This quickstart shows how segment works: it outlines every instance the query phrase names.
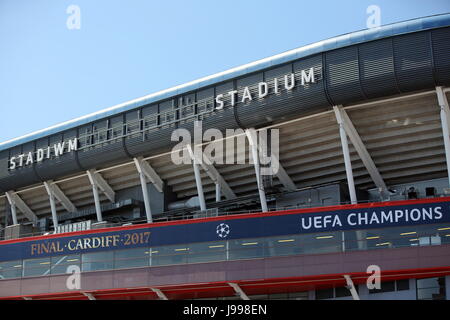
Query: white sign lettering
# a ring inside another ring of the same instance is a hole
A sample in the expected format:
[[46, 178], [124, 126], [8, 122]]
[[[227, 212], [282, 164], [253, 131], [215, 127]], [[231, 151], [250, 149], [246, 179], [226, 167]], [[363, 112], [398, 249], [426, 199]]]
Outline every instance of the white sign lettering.
[[20, 167], [32, 165], [34, 163], [39, 163], [46, 159], [50, 159], [52, 155], [58, 157], [64, 154], [72, 151], [76, 151], [78, 147], [78, 139], [74, 137], [74, 139], [67, 141], [60, 142], [51, 146], [44, 148], [39, 148], [34, 152], [30, 152], [11, 157], [9, 160], [9, 169], [13, 170]]

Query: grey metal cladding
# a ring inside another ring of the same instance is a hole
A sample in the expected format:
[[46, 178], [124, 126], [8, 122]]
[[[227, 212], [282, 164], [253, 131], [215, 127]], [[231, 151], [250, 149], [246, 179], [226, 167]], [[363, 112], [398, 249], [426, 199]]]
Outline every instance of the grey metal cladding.
[[[35, 169], [39, 177], [44, 181], [48, 180], [55, 179], [62, 176], [72, 174], [81, 171], [82, 169], [79, 165], [76, 152], [72, 152], [70, 153], [65, 153], [57, 157], [53, 157], [51, 161], [47, 161], [37, 162], [35, 165]], [[54, 143], [58, 143], [64, 141], [75, 138], [78, 136], [76, 128], [65, 132], [61, 135], [55, 135], [46, 140], [46, 138], [38, 140], [36, 143], [36, 150], [40, 148], [46, 148], [53, 145]]]
[[431, 30], [431, 36], [433, 56], [434, 67], [435, 73], [435, 79], [438, 85], [444, 85], [450, 83], [450, 58], [449, 54], [450, 50], [450, 28], [445, 28], [441, 29]]
[[399, 36], [393, 38], [395, 66], [395, 70], [399, 87], [402, 92], [406, 92], [431, 88], [435, 87], [433, 76], [430, 32], [421, 32]]
[[326, 66], [325, 75], [327, 82], [328, 92], [334, 104], [343, 104], [349, 101], [360, 101], [366, 99], [362, 90], [360, 78], [358, 52], [358, 45], [335, 50], [325, 53], [326, 57]]
[[120, 162], [129, 158], [124, 146], [123, 129], [124, 131], [124, 120], [122, 115], [121, 115], [93, 123], [90, 141], [95, 146], [85, 146], [77, 151], [79, 164], [85, 169], [98, 168], [108, 165]]
[[0, 190], [1, 192], [5, 192], [9, 190], [6, 184], [12, 175], [12, 173], [10, 173], [8, 168], [9, 166], [10, 153], [11, 149], [7, 149], [9, 150], [4, 150], [0, 152]]
[[311, 57], [294, 62], [293, 67], [294, 72], [296, 75], [296, 80], [299, 81], [300, 74], [301, 70], [304, 70], [309, 68], [314, 67], [315, 77], [315, 84], [306, 85], [304, 89], [300, 87], [298, 88], [299, 92], [298, 97], [298, 103], [296, 106], [296, 111], [300, 112], [308, 110], [312, 108], [321, 108], [329, 106], [330, 107], [332, 106], [329, 102], [326, 96], [325, 88], [325, 84], [323, 75], [322, 54], [311, 56]]
[[384, 39], [382, 40], [374, 41], [359, 45], [359, 66], [361, 85], [366, 96], [370, 99], [400, 93], [397, 87], [397, 81], [395, 75], [392, 39]]
[[[6, 160], [6, 169], [1, 176], [0, 182], [1, 188], [7, 191], [15, 189], [21, 186], [31, 185], [42, 181], [37, 175], [34, 169], [34, 165], [25, 166], [17, 168], [13, 171], [8, 169], [9, 162], [10, 161]], [[9, 158], [23, 154], [34, 150], [34, 142], [30, 142], [23, 145], [12, 148], [9, 151]], [[26, 157], [24, 157], [23, 161], [26, 162]]]
[[[244, 127], [256, 127], [276, 121], [286, 120], [309, 112], [313, 109], [319, 111], [324, 109], [330, 105], [326, 98], [323, 79], [322, 78], [322, 59], [321, 55], [317, 55], [292, 63], [287, 64], [268, 70], [264, 72], [264, 81], [268, 83], [269, 89], [269, 96], [262, 99], [255, 98], [252, 102], [245, 104], [239, 104], [236, 109], [236, 113], [239, 121]], [[307, 69], [314, 67], [315, 77], [315, 84], [308, 84], [301, 87], [301, 71]], [[295, 78], [296, 86], [291, 91], [287, 91], [283, 88], [284, 84], [284, 76], [292, 72], [295, 74]], [[275, 93], [274, 77], [278, 79], [279, 94]], [[252, 96], [256, 96], [255, 92], [251, 90]]]

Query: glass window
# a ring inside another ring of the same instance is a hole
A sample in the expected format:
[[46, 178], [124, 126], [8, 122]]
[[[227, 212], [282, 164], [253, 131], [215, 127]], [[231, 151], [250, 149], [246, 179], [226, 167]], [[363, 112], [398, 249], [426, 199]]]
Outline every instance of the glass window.
[[16, 261], [12, 261], [0, 262], [0, 279], [19, 278], [22, 276], [22, 260], [14, 260]]
[[330, 288], [326, 289], [316, 290], [315, 294], [317, 300], [325, 299], [329, 299], [334, 298], [334, 288]]
[[243, 259], [258, 258], [264, 257], [264, 244], [267, 239], [261, 238], [257, 238], [255, 239], [233, 240], [229, 240], [229, 260]]
[[81, 260], [81, 255], [77, 254], [79, 255], [56, 256], [51, 258], [51, 274], [63, 274], [67, 273], [67, 268], [70, 266], [77, 265], [75, 266], [80, 266]]
[[165, 265], [184, 264], [188, 262], [187, 258], [190, 249], [188, 245], [179, 244], [181, 245], [169, 246], [164, 246], [151, 248], [150, 252], [151, 256], [151, 265], [154, 266]]
[[295, 292], [287, 294], [289, 295], [288, 299], [293, 300], [307, 300], [309, 299], [309, 295], [308, 291], [304, 291], [302, 292]]
[[274, 256], [295, 255], [301, 253], [301, 248], [300, 237], [296, 235], [287, 235], [289, 236], [276, 237], [268, 238], [266, 242], [265, 251], [265, 256], [267, 257]]
[[395, 281], [386, 281], [380, 283], [380, 289], [369, 289], [369, 292], [370, 294], [375, 293], [390, 292], [395, 291]]
[[405, 279], [401, 280], [397, 280], [396, 283], [396, 290], [399, 291], [405, 290], [409, 290], [409, 279]]
[[226, 241], [219, 241], [217, 242], [211, 242], [190, 244], [189, 247], [188, 263], [196, 263], [212, 261], [222, 261], [227, 259], [226, 248]]
[[114, 251], [106, 251], [102, 252], [87, 253], [82, 255], [82, 271], [108, 270], [113, 269], [113, 261]]
[[50, 259], [49, 257], [47, 258], [32, 259], [24, 260], [23, 263], [23, 275], [24, 277], [35, 276], [39, 276], [46, 275], [50, 274]]
[[115, 260], [114, 269], [118, 269], [149, 266], [149, 256], [150, 258], [149, 248], [137, 248], [135, 249], [119, 250], [115, 252]]
[[288, 298], [288, 293], [278, 293], [274, 294], [268, 294], [268, 295], [267, 299], [270, 300], [287, 300]]
[[304, 234], [299, 237], [301, 248], [301, 253], [306, 254], [328, 253], [333, 252], [342, 252], [342, 232], [330, 232], [328, 233], [324, 233]]
[[416, 279], [417, 287], [417, 300], [446, 300], [445, 285], [445, 279], [442, 277], [438, 278]]
[[[335, 294], [337, 298], [340, 297], [344, 297], [351, 296], [351, 294], [350, 290], [345, 287], [339, 287], [335, 288]], [[355, 286], [356, 291], [358, 292], [358, 286]]]

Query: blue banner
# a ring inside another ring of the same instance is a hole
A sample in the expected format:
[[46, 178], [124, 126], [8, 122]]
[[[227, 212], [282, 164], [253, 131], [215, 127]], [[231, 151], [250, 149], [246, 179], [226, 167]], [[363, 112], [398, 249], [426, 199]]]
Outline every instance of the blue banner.
[[450, 222], [450, 202], [429, 202], [427, 203], [413, 203], [409, 205], [397, 205], [338, 210], [332, 211], [274, 214], [263, 214], [250, 217], [226, 217], [222, 220], [215, 219], [209, 220], [191, 221], [187, 223], [163, 225], [153, 224], [147, 224], [137, 229], [125, 229], [118, 231], [107, 231], [70, 236], [60, 235], [41, 240], [23, 241], [15, 243], [0, 245], [0, 261], [6, 261], [62, 255], [67, 255], [98, 251], [113, 250], [142, 247], [154, 247], [158, 246], [233, 239], [250, 238], [309, 233], [329, 232], [343, 230], [367, 229], [415, 225], [433, 224]]

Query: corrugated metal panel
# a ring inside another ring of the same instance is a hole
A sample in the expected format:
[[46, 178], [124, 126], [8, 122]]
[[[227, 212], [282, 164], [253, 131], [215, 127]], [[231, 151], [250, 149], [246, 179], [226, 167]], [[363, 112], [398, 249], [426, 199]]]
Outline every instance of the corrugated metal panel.
[[434, 65], [435, 71], [435, 78], [438, 85], [450, 85], [450, 40], [450, 28], [444, 28], [431, 31], [432, 44]]
[[8, 170], [9, 160], [12, 156], [17, 156], [21, 154], [27, 153], [34, 150], [34, 143], [30, 142], [22, 146], [18, 146], [11, 149], [7, 158], [3, 165], [7, 164], [4, 172], [0, 181], [1, 188], [7, 191], [16, 189], [20, 185], [24, 186], [27, 185], [31, 185], [37, 183], [41, 181], [37, 175], [32, 165], [25, 165], [26, 161], [26, 155], [23, 159], [23, 163], [24, 165], [13, 170]]
[[364, 100], [365, 97], [361, 87], [358, 56], [358, 48], [354, 46], [332, 51], [325, 54], [327, 66], [326, 69], [326, 74], [329, 94], [332, 100], [336, 104], [342, 104], [350, 101], [354, 102]]
[[395, 69], [399, 87], [402, 92], [407, 92], [417, 90], [422, 90], [428, 88], [434, 88], [434, 83], [432, 65], [430, 33], [428, 32], [421, 32], [419, 33], [409, 34], [393, 38]]
[[[79, 163], [85, 169], [98, 168], [102, 167], [123, 161], [129, 158], [124, 147], [124, 141], [123, 137], [124, 129], [124, 116], [115, 116], [117, 117], [110, 118], [108, 122], [104, 121], [98, 122], [93, 125], [92, 132], [91, 143], [95, 143], [96, 145], [89, 147], [87, 146], [77, 151]], [[109, 129], [107, 124], [109, 121]]]
[[359, 45], [360, 79], [364, 92], [368, 98], [376, 98], [395, 94], [399, 92], [394, 72], [394, 60], [392, 43], [391, 39], [383, 39]]
[[[299, 61], [294, 64], [289, 64], [265, 71], [264, 76], [264, 81], [268, 83], [269, 89], [269, 96], [262, 99], [255, 99], [251, 103], [243, 104], [238, 104], [236, 111], [239, 122], [245, 127], [257, 127], [275, 121], [282, 121], [305, 114], [313, 110], [317, 112], [326, 109], [329, 104], [326, 99], [322, 74], [322, 60], [320, 54], [312, 57]], [[301, 84], [301, 71], [305, 70], [309, 71], [310, 67], [314, 67], [315, 76], [314, 77], [316, 83], [303, 86]], [[287, 91], [284, 87], [285, 80], [284, 76], [293, 73], [295, 74], [295, 80], [296, 86], [291, 91]], [[279, 94], [274, 94], [274, 78], [278, 79]], [[251, 94], [255, 97], [257, 88]]]
[[[35, 164], [36, 171], [40, 178], [44, 181], [71, 174], [75, 173], [83, 169], [78, 164], [77, 156], [77, 152], [69, 152], [71, 153], [66, 153], [56, 158], [52, 158], [51, 160], [44, 160], [41, 162]], [[66, 132], [62, 135], [54, 136], [49, 139], [43, 139], [39, 140], [36, 144], [36, 150], [40, 148], [45, 148], [45, 149], [49, 146], [53, 146], [54, 143], [58, 143], [63, 141], [67, 141], [77, 137], [77, 129], [73, 129]]]

